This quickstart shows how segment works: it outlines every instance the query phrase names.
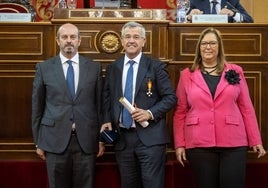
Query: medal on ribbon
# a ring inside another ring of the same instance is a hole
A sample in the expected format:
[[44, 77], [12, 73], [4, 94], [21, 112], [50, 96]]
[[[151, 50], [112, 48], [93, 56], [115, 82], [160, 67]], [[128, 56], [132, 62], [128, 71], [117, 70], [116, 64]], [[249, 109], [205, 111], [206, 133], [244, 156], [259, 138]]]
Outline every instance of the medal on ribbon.
[[152, 87], [152, 81], [149, 77], [148, 79], [147, 84], [147, 93], [146, 93], [148, 97], [151, 97], [152, 95], [152, 91], [151, 93]]

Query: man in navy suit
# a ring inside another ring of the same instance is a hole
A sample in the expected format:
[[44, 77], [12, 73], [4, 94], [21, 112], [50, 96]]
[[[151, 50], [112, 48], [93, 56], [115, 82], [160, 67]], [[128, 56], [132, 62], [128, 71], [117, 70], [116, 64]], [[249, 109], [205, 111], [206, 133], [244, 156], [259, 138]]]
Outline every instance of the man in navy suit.
[[[120, 133], [120, 138], [115, 146], [116, 158], [120, 172], [121, 178], [121, 188], [162, 188], [166, 185], [164, 184], [165, 176], [166, 146], [169, 141], [168, 129], [166, 123], [166, 113], [173, 108], [176, 103], [177, 99], [164, 63], [146, 56], [141, 52], [146, 42], [145, 29], [141, 24], [134, 22], [128, 22], [123, 26], [121, 36], [121, 42], [126, 54], [118, 59], [108, 67], [103, 92], [103, 112], [104, 122], [102, 126], [101, 131], [105, 129], [112, 129], [112, 124]], [[126, 125], [122, 120], [123, 112], [123, 107], [118, 100], [128, 91], [125, 91], [127, 72], [130, 66], [129, 61], [134, 61], [133, 68], [133, 87], [131, 104], [135, 106], [135, 110], [131, 113], [132, 118], [129, 129]], [[148, 121], [149, 125], [145, 127], [141, 125], [143, 121]]]
[[188, 12], [187, 19], [187, 20], [191, 22], [192, 20], [192, 15], [197, 14], [212, 14], [213, 1], [216, 1], [216, 10], [217, 14], [227, 14], [228, 16], [228, 22], [238, 22], [253, 23], [253, 19], [247, 12], [240, 3], [240, 1], [238, 0], [190, 0], [190, 8]]
[[[56, 56], [36, 65], [36, 72], [33, 84], [32, 105], [32, 129], [34, 141], [37, 147], [36, 152], [41, 159], [46, 160], [49, 183], [50, 188], [93, 188], [94, 173], [96, 156], [101, 156], [104, 151], [104, 146], [99, 140], [99, 134], [101, 122], [100, 116], [101, 110], [101, 98], [102, 86], [101, 65], [78, 54], [78, 48], [81, 42], [81, 37], [78, 29], [75, 25], [67, 23], [61, 26], [58, 30], [56, 40], [61, 52]], [[73, 87], [72, 90], [67, 82], [71, 76], [72, 78]]]

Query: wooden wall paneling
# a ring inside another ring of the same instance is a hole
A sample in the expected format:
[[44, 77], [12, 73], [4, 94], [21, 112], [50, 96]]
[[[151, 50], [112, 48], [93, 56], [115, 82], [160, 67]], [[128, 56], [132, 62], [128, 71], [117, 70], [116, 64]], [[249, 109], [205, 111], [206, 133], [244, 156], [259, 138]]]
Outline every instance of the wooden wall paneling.
[[18, 158], [21, 155], [27, 155], [33, 152], [34, 147], [32, 139], [31, 122], [31, 105], [32, 85], [34, 74], [34, 65], [29, 65], [29, 62], [22, 62], [15, 68], [15, 62], [9, 62], [9, 64], [13, 64], [11, 69], [11, 66], [5, 66], [0, 63], [0, 83], [1, 87], [0, 94], [0, 102], [1, 106], [0, 111], [0, 121], [2, 125], [0, 128], [0, 159], [2, 155], [6, 159]]
[[[187, 67], [191, 65], [191, 62], [186, 62], [188, 61], [183, 62], [175, 61], [170, 61], [168, 64], [167, 68], [174, 90], [176, 91], [177, 86], [179, 79], [181, 69], [182, 70]], [[173, 116], [174, 110], [172, 110], [167, 113], [167, 125], [169, 130], [170, 138], [170, 143], [168, 146], [168, 159], [173, 160], [175, 160], [174, 147], [173, 128]]]
[[[265, 41], [267, 38], [267, 31], [263, 25], [255, 25], [256, 29], [250, 24], [216, 24], [214, 27], [218, 29], [221, 32], [223, 40], [226, 55], [228, 60], [237, 61], [261, 61], [268, 60], [267, 51], [267, 45]], [[200, 34], [206, 27], [210, 27], [210, 25], [192, 24], [191, 25], [185, 24], [172, 24], [171, 22], [169, 29], [169, 55], [171, 59], [178, 61], [186, 61], [193, 60], [197, 41]]]
[[[268, 112], [267, 105], [268, 107], [268, 102], [266, 99], [266, 97], [268, 93], [268, 89], [266, 86], [268, 83], [267, 76], [268, 78], [268, 66], [267, 61], [259, 61], [257, 62], [236, 62], [236, 64], [239, 64], [243, 68], [245, 76], [249, 89], [250, 95], [256, 114], [259, 125], [259, 127], [261, 134], [264, 147], [267, 151], [268, 145], [268, 128], [267, 126], [268, 118], [267, 114]], [[257, 160], [256, 159], [256, 154], [254, 154], [251, 150], [249, 153], [249, 159]], [[264, 158], [259, 161], [267, 161], [268, 157], [266, 155]]]
[[[35, 68], [35, 64], [58, 54], [58, 48], [55, 41], [56, 32], [59, 26], [64, 23], [69, 22], [71, 20], [64, 20], [60, 21], [55, 21], [51, 24], [47, 23], [16, 24], [10, 23], [0, 23], [0, 41], [3, 45], [0, 48], [0, 84], [3, 88], [0, 92], [0, 120], [3, 124], [0, 128], [0, 159], [37, 159], [32, 141], [31, 128], [31, 101], [32, 83], [34, 76]], [[228, 61], [236, 63], [243, 67], [249, 87], [250, 94], [257, 116], [259, 122], [264, 145], [267, 150], [268, 147], [268, 130], [267, 126], [268, 119], [266, 106], [268, 106], [266, 98], [268, 95], [268, 79], [268, 50], [267, 46], [268, 36], [267, 24], [216, 24], [215, 27], [219, 29], [223, 34], [224, 46]], [[179, 79], [180, 70], [191, 65], [194, 57], [195, 50], [195, 46], [201, 31], [210, 25], [186, 24], [169, 23], [165, 21], [140, 21], [146, 28], [147, 42], [144, 48], [144, 53], [154, 58], [158, 58], [167, 64], [168, 71], [175, 90]], [[106, 21], [108, 20], [94, 21], [84, 21], [72, 21], [81, 30], [82, 42], [79, 50], [82, 54], [102, 63], [104, 67], [103, 71], [105, 74], [105, 66], [124, 54], [123, 53], [120, 38], [122, 26], [127, 20]], [[167, 114], [167, 122], [171, 138], [171, 144], [168, 145], [168, 158], [174, 158], [173, 129], [172, 119], [173, 110]], [[108, 146], [105, 156], [97, 161], [114, 161], [114, 157], [113, 146]], [[256, 155], [250, 155], [255, 161]], [[266, 156], [263, 160], [268, 160]]]
[[0, 120], [1, 124], [0, 129], [0, 159], [18, 159], [23, 158], [34, 159], [37, 157], [33, 154], [35, 148], [33, 144], [31, 126], [31, 105], [32, 85], [35, 72], [35, 64], [48, 58], [54, 55], [55, 44], [50, 42], [55, 40], [52, 34], [55, 30], [51, 24], [38, 24], [34, 23], [30, 24], [1, 23], [0, 28], [0, 43], [2, 44], [0, 47], [0, 83], [1, 87], [0, 94]]
[[16, 60], [17, 61], [23, 60], [27, 60], [30, 62], [42, 61], [53, 54], [55, 46], [51, 41], [55, 41], [55, 37], [51, 35], [54, 29], [52, 25], [48, 23], [35, 23], [15, 24], [1, 23], [0, 40], [1, 44], [0, 49], [0, 62]]
[[[123, 25], [128, 21], [126, 20], [115, 21], [113, 20], [102, 20], [101, 22], [91, 21], [86, 21], [82, 22], [72, 21], [73, 24], [77, 25], [81, 33], [82, 39], [81, 46], [80, 44], [79, 52], [84, 55], [97, 61], [105, 64], [110, 63], [124, 54], [123, 49], [121, 45], [121, 29]], [[144, 53], [152, 57], [159, 58], [164, 61], [167, 61], [167, 55], [164, 49], [166, 48], [167, 44], [167, 31], [168, 21], [138, 21], [146, 27], [146, 33], [147, 41], [143, 49]], [[56, 25], [56, 29], [65, 22], [58, 20], [52, 22]], [[55, 53], [58, 53], [59, 49], [57, 47]]]
[[[168, 23], [163, 23], [159, 24], [150, 24], [149, 27], [147, 25], [146, 30], [151, 30], [151, 34], [150, 43], [152, 43], [152, 51], [153, 49], [152, 56], [153, 58], [157, 58], [163, 61], [164, 61], [168, 60], [168, 56], [167, 52], [168, 42], [167, 43], [168, 37], [168, 33], [167, 26], [168, 28]], [[148, 40], [147, 41], [148, 43]]]
[[264, 147], [267, 149], [268, 147], [268, 130], [266, 125], [267, 119], [268, 121], [267, 114], [267, 109], [268, 101], [265, 99], [268, 91], [268, 87], [263, 87], [267, 84], [267, 79], [265, 79], [268, 75], [268, 66], [267, 62], [234, 62], [239, 65], [243, 68], [245, 77], [247, 82], [251, 99], [252, 102], [256, 113], [258, 124], [259, 122], [259, 127], [263, 140]]

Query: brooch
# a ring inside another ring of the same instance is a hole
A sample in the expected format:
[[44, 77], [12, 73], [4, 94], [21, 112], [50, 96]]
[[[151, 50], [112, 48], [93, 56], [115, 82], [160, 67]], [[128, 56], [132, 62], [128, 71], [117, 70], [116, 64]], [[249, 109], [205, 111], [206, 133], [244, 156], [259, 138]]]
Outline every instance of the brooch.
[[151, 97], [152, 95], [152, 91], [151, 93], [152, 87], [152, 80], [149, 78], [147, 82], [147, 93], [146, 93], [148, 97]]
[[240, 78], [238, 73], [234, 70], [231, 69], [225, 72], [225, 77], [229, 84], [233, 85], [238, 84], [239, 84], [241, 79]]

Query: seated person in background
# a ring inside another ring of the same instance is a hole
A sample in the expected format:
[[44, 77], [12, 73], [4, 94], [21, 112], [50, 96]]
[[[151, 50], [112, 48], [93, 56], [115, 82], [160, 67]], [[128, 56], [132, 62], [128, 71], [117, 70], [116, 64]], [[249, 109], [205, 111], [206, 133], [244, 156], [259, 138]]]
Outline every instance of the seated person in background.
[[197, 14], [213, 14], [213, 7], [214, 1], [216, 2], [215, 5], [216, 12], [214, 14], [227, 14], [228, 16], [228, 22], [238, 22], [253, 23], [253, 19], [247, 12], [240, 3], [239, 0], [188, 0], [190, 1], [190, 8], [188, 12], [187, 19], [187, 21], [191, 22], [192, 20], [192, 15]]

